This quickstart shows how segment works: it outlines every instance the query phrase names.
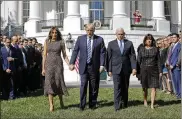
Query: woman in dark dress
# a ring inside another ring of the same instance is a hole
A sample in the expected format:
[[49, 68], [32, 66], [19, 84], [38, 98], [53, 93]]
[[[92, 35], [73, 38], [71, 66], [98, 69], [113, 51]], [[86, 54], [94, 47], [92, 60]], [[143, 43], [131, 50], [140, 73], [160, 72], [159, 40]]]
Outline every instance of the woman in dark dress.
[[159, 88], [159, 74], [162, 75], [162, 73], [160, 63], [160, 56], [158, 48], [156, 47], [155, 46], [153, 42], [154, 40], [153, 36], [150, 34], [148, 34], [144, 37], [143, 44], [145, 46], [140, 48], [138, 53], [137, 62], [139, 63], [140, 69], [140, 78], [142, 86], [144, 93], [144, 106], [147, 106], [147, 102], [148, 88], [151, 88], [151, 108], [154, 109], [154, 104], [156, 92], [156, 88]]
[[63, 104], [62, 95], [68, 95], [68, 93], [64, 80], [63, 69], [64, 71], [63, 65], [63, 61], [61, 55], [61, 53], [66, 63], [69, 65], [69, 60], [66, 54], [65, 44], [61, 34], [59, 30], [55, 27], [54, 27], [50, 30], [48, 39], [45, 41], [44, 46], [43, 60], [42, 71], [42, 75], [45, 75], [44, 93], [46, 96], [48, 95], [50, 107], [50, 111], [53, 111], [54, 109], [53, 100], [53, 96], [59, 95], [60, 103], [61, 107], [65, 106]]

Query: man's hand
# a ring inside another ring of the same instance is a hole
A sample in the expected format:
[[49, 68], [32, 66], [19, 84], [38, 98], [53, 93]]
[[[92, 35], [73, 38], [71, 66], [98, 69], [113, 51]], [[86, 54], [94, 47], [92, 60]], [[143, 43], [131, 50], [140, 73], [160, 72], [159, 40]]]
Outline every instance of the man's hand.
[[6, 69], [7, 74], [8, 73], [11, 73], [11, 70], [10, 69]]
[[69, 68], [72, 72], [74, 70], [75, 66], [71, 64], [70, 66], [69, 64]]
[[136, 75], [137, 72], [135, 68], [134, 70], [133, 68], [132, 73], [133, 76]]
[[10, 63], [10, 61], [14, 61], [14, 58], [10, 57], [7, 57], [7, 59]]
[[160, 73], [159, 76], [162, 77], [162, 73]]
[[173, 67], [174, 66], [170, 65], [170, 69], [173, 69]]
[[109, 72], [109, 76], [111, 77], [112, 76], [112, 72]]
[[100, 70], [99, 68], [100, 73], [104, 70], [104, 66], [100, 66]]

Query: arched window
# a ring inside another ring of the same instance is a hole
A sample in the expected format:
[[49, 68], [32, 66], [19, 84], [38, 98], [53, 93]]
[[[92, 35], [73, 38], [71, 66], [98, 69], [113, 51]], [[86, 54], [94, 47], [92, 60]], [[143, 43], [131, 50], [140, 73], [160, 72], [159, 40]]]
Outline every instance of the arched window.
[[104, 2], [101, 0], [92, 0], [94, 1], [90, 1], [89, 8], [89, 12], [90, 16], [89, 14], [90, 18], [89, 16], [90, 19], [90, 23], [94, 22], [93, 21], [97, 20], [101, 21], [102, 24], [104, 21]]

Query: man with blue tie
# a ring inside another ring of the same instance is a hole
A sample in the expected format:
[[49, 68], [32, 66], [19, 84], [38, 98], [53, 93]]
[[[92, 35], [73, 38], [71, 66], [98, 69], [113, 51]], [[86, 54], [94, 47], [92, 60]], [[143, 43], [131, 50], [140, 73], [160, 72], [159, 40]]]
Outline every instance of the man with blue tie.
[[73, 50], [70, 62], [70, 70], [72, 70], [74, 69], [74, 65], [78, 54], [80, 51], [79, 62], [79, 73], [81, 78], [80, 95], [80, 110], [83, 111], [85, 107], [86, 103], [87, 86], [89, 81], [89, 108], [94, 109], [97, 107], [97, 100], [99, 87], [100, 77], [100, 72], [103, 70], [105, 61], [105, 54], [106, 50], [103, 38], [94, 34], [95, 28], [93, 24], [87, 24], [85, 28], [86, 28], [87, 35], [85, 35], [79, 36], [76, 42], [74, 50]]
[[114, 103], [115, 111], [117, 111], [121, 108], [123, 108], [122, 105], [126, 108], [128, 105], [128, 91], [130, 75], [132, 73], [134, 76], [136, 73], [136, 57], [134, 47], [132, 42], [124, 38], [125, 34], [125, 33], [123, 28], [120, 28], [116, 29], [116, 36], [117, 36], [116, 40], [110, 41], [108, 45], [107, 51], [106, 66], [107, 71], [109, 75], [109, 76], [113, 76], [114, 90]]
[[172, 78], [174, 85], [176, 95], [177, 99], [180, 99], [181, 97], [181, 69], [178, 64], [179, 60], [178, 62], [179, 58], [177, 57], [179, 57], [181, 49], [181, 43], [179, 41], [179, 34], [173, 33], [172, 34], [172, 41], [174, 44], [172, 48], [172, 52], [169, 58], [169, 64], [172, 74]]
[[10, 98], [8, 99], [13, 99], [15, 98], [14, 89], [14, 81], [16, 70], [15, 63], [14, 63], [16, 56], [17, 58], [16, 54], [16, 50], [11, 45], [11, 40], [7, 38], [5, 40], [5, 46], [1, 48], [2, 58], [2, 60], [3, 64], [2, 62], [3, 69], [5, 73], [4, 73], [5, 75], [3, 81], [3, 96], [6, 96], [3, 98], [7, 99]]

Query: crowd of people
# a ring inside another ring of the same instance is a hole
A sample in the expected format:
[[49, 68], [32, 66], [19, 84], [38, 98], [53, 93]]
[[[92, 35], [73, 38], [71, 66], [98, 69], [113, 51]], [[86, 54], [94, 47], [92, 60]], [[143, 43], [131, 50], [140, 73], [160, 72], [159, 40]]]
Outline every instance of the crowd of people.
[[[141, 83], [143, 89], [144, 101], [144, 106], [148, 106], [147, 100], [148, 92], [148, 88], [151, 88], [151, 108], [154, 109], [156, 91], [157, 87], [167, 94], [174, 94], [178, 100], [181, 98], [181, 40], [180, 35], [176, 33], [172, 33], [165, 37], [159, 38], [155, 40], [152, 34], [146, 34], [143, 40], [143, 43], [138, 46], [137, 52], [138, 52], [136, 57], [133, 43], [125, 37], [125, 33], [123, 28], [116, 29], [116, 38], [110, 41], [107, 48], [105, 47], [104, 38], [94, 34], [95, 30], [95, 26], [92, 24], [85, 25], [86, 34], [78, 37], [70, 60], [67, 57], [64, 40], [60, 31], [56, 27], [52, 27], [44, 44], [44, 46], [37, 42], [36, 38], [23, 38], [19, 36], [13, 36], [10, 38], [1, 35], [0, 54], [1, 61], [0, 66], [0, 90], [3, 99], [14, 99], [20, 96], [24, 96], [35, 91], [40, 88], [44, 88], [44, 95], [48, 96], [50, 108], [50, 112], [54, 111], [53, 97], [59, 95], [60, 105], [63, 109], [64, 105], [62, 95], [69, 95], [64, 79], [64, 70], [62, 56], [71, 71], [75, 70], [75, 65], [78, 55], [79, 57], [79, 71], [81, 84], [80, 87], [80, 105], [79, 107], [82, 112], [85, 108], [86, 102], [87, 86], [89, 81], [89, 108], [93, 109], [97, 109], [97, 99], [99, 91], [100, 73], [104, 70], [108, 71], [108, 76], [113, 77], [114, 91], [114, 102], [115, 112], [122, 108], [127, 108], [128, 104], [128, 92], [130, 75], [132, 74], [137, 76]], [[42, 78], [45, 78], [45, 82], [43, 82]]]
[[0, 89], [1, 95], [0, 93], [1, 98], [6, 100], [9, 99], [14, 99], [19, 97], [23, 97], [34, 92], [43, 86], [41, 74], [42, 66], [41, 68], [42, 56], [42, 52], [43, 48], [42, 44], [38, 43], [36, 38], [24, 38], [18, 35], [13, 36], [9, 38], [6, 36], [2, 36], [1, 34], [0, 39], [0, 60], [1, 58], [0, 67]]

